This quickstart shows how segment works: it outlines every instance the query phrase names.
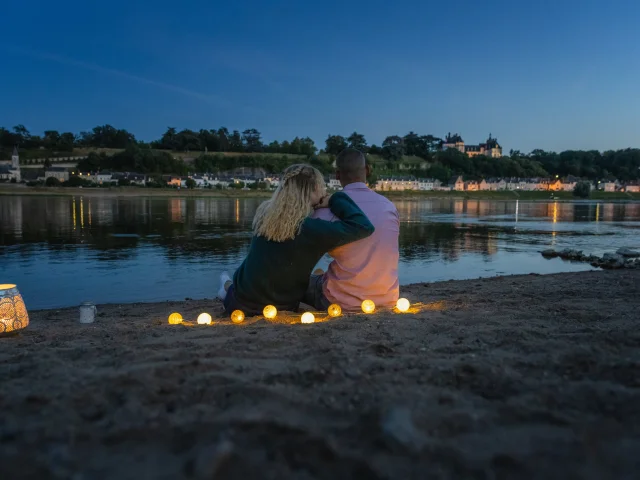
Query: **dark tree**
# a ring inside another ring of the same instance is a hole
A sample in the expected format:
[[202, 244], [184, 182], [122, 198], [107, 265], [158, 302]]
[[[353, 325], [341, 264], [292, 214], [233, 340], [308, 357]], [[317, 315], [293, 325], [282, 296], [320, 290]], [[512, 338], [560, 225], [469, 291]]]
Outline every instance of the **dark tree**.
[[346, 148], [347, 148], [348, 144], [344, 137], [337, 135], [329, 135], [325, 142], [326, 146], [325, 148], [325, 152], [330, 155], [336, 155]]
[[360, 134], [356, 132], [354, 132], [347, 138], [348, 142], [348, 146], [355, 149], [359, 150], [365, 153], [367, 152], [367, 143], [364, 135]]
[[390, 136], [386, 137], [382, 145], [383, 155], [385, 159], [392, 162], [396, 162], [400, 160], [404, 156], [405, 152], [404, 142], [402, 138], [398, 136]]
[[256, 128], [245, 130], [242, 134], [242, 144], [245, 152], [258, 152], [263, 150], [263, 145], [261, 139], [261, 134]]

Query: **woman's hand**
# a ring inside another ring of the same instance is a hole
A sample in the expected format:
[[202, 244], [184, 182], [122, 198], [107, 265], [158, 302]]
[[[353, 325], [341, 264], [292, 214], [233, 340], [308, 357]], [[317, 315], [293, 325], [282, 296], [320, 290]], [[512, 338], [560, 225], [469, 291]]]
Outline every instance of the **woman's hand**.
[[329, 207], [329, 201], [330, 199], [332, 194], [325, 194], [320, 200], [317, 204], [313, 206], [314, 209], [327, 208]]

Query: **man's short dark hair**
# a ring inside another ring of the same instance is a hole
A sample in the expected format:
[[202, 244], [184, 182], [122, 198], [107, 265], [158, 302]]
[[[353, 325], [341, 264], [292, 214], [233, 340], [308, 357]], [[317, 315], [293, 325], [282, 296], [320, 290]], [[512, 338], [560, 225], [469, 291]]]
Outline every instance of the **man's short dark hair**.
[[349, 181], [363, 181], [366, 177], [366, 157], [362, 151], [352, 148], [347, 148], [340, 152], [336, 158], [336, 167], [340, 174], [341, 179]]

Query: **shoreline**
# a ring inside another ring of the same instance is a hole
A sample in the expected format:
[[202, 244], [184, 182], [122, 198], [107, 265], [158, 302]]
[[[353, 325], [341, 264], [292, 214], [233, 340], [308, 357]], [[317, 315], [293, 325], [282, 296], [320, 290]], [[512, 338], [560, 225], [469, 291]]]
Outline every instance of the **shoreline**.
[[[200, 189], [191, 190], [183, 189], [131, 187], [90, 188], [68, 187], [35, 187], [0, 185], [0, 196], [68, 196], [105, 197], [174, 197], [197, 198], [269, 198], [273, 194], [269, 191]], [[463, 199], [498, 201], [567, 202], [577, 202], [602, 201], [616, 203], [640, 201], [640, 194], [622, 193], [595, 192], [590, 198], [584, 199], [573, 197], [570, 192], [553, 192], [553, 199], [551, 196], [552, 192], [478, 191], [464, 192], [418, 191], [375, 191], [390, 199], [409, 200], [440, 199]]]
[[302, 473], [309, 478], [458, 478], [631, 478], [637, 473], [640, 444], [640, 343], [638, 312], [640, 306], [640, 270], [619, 270], [539, 275], [525, 275], [407, 285], [400, 292], [413, 303], [411, 314], [383, 312], [343, 316], [307, 326], [283, 315], [270, 322], [258, 317], [237, 325], [227, 320], [209, 326], [167, 325], [167, 316], [175, 310], [191, 321], [204, 310], [217, 317], [223, 306], [216, 300], [100, 305], [95, 324], [79, 325], [77, 308], [30, 311], [31, 325], [16, 335], [0, 338], [0, 378], [4, 379], [0, 403], [4, 418], [0, 462], [6, 478], [160, 478], [265, 478], [298, 478]]
[[[154, 312], [168, 308], [166, 316], [180, 308], [190, 313], [196, 312], [191, 320], [184, 318], [185, 322], [191, 326], [197, 326], [195, 320], [198, 314], [203, 312], [202, 308], [210, 308], [208, 312], [212, 315], [214, 323], [233, 325], [223, 312], [222, 301], [215, 297], [211, 298], [188, 298], [184, 300], [168, 300], [148, 302], [128, 302], [96, 303], [99, 312], [97, 317], [108, 317], [118, 310], [129, 308], [144, 309]], [[482, 284], [494, 281], [511, 280], [525, 282], [531, 279], [540, 277], [555, 280], [565, 277], [579, 277], [612, 270], [599, 269], [572, 272], [564, 272], [543, 274], [535, 273], [498, 275], [490, 277], [480, 277], [473, 279], [462, 279], [440, 280], [429, 282], [422, 282], [400, 285], [400, 298], [407, 292], [416, 293], [420, 296], [426, 293], [424, 289], [431, 287], [444, 287], [457, 289], [462, 289], [468, 284]], [[260, 315], [255, 317], [247, 317], [243, 325], [259, 322], [289, 324], [295, 324], [303, 312], [312, 311], [319, 319], [326, 316], [305, 304], [301, 304], [299, 313], [279, 312], [278, 316], [282, 321], [268, 321]], [[29, 314], [56, 316], [67, 314], [75, 315], [79, 306], [74, 305], [49, 308], [29, 309]], [[390, 315], [394, 316], [400, 315], [391, 308], [380, 308], [376, 307], [376, 314]], [[339, 318], [364, 317], [368, 315], [358, 312], [345, 313]], [[411, 303], [425, 304], [423, 300], [416, 298], [410, 299]], [[336, 321], [330, 318], [324, 318], [324, 321]], [[164, 316], [160, 323], [166, 323]], [[640, 279], [640, 271], [636, 272]], [[417, 313], [413, 309], [410, 313]]]

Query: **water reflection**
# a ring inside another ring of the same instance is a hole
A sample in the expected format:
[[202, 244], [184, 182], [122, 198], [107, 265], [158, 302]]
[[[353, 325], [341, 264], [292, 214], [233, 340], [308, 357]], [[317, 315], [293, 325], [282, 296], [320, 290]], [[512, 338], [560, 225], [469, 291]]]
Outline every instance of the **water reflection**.
[[[251, 221], [261, 199], [77, 197], [1, 197], [0, 202], [0, 258], [2, 278], [19, 284], [32, 308], [74, 304], [84, 300], [106, 302], [162, 300], [212, 296], [218, 272], [223, 269], [233, 270], [243, 257], [250, 241]], [[452, 278], [465, 278], [510, 273], [565, 271], [589, 268], [585, 265], [543, 261], [537, 251], [550, 245], [580, 248], [589, 253], [601, 253], [617, 246], [639, 246], [637, 232], [640, 227], [640, 203], [581, 202], [577, 203], [429, 199], [396, 202], [401, 218], [400, 246], [401, 258], [400, 272], [402, 283]]]

